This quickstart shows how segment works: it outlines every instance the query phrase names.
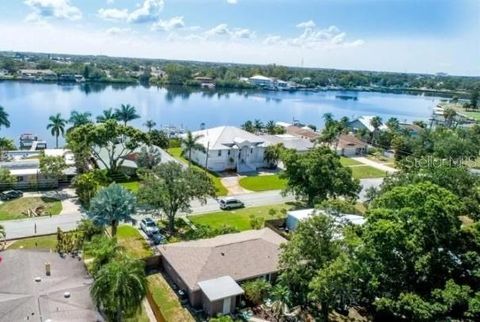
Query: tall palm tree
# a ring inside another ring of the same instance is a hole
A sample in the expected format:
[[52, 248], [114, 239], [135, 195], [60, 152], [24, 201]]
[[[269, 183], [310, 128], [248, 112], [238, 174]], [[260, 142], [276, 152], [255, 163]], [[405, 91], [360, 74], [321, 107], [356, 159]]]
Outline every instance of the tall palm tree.
[[332, 125], [332, 124], [334, 121], [333, 114], [328, 112], [323, 114], [324, 124], [325, 122], [325, 128], [327, 128]]
[[156, 122], [155, 122], [152, 120], [147, 120], [144, 124], [145, 128], [146, 126], [148, 130], [148, 132], [152, 132], [150, 131], [156, 126]]
[[57, 115], [53, 115], [48, 118], [50, 122], [47, 126], [47, 130], [50, 129], [51, 131], [52, 136], [55, 136], [56, 140], [56, 147], [58, 150], [58, 139], [60, 135], [64, 136], [65, 128], [67, 121], [66, 119], [63, 119], [60, 113], [55, 114]]
[[90, 256], [94, 258], [91, 270], [94, 276], [101, 268], [101, 267], [118, 257], [121, 252], [124, 251], [124, 247], [118, 244], [116, 238], [110, 238], [104, 235], [94, 236], [90, 242], [85, 243], [84, 249], [86, 253]]
[[253, 125], [256, 133], [261, 132], [264, 126], [262, 122], [258, 119], [256, 119], [255, 118], [254, 123]]
[[275, 134], [276, 126], [274, 121], [272, 120], [271, 120], [266, 123], [265, 127], [267, 131], [267, 133], [272, 134], [272, 135]]
[[70, 115], [70, 117], [68, 121], [71, 125], [72, 123], [72, 128], [91, 123], [91, 118], [92, 114], [89, 112], [84, 112], [72, 111]]
[[0, 105], [0, 129], [2, 125], [3, 126], [7, 128], [11, 127], [9, 126], [11, 125], [9, 119], [8, 121], [9, 114], [5, 111], [4, 107]]
[[118, 260], [114, 260], [103, 266], [96, 275], [90, 290], [92, 296], [97, 306], [101, 308], [107, 315], [111, 321], [122, 321], [124, 315], [134, 311], [139, 308], [146, 294], [147, 288], [147, 281], [144, 269], [144, 265], [141, 261], [128, 258]]
[[457, 114], [455, 110], [451, 108], [445, 108], [443, 112], [443, 115], [445, 119], [445, 124], [448, 128], [452, 127], [455, 118]]
[[191, 164], [191, 158], [192, 150], [198, 150], [204, 152], [205, 152], [205, 148], [202, 144], [198, 143], [198, 141], [202, 136], [203, 135], [198, 135], [194, 136], [191, 131], [188, 131], [185, 137], [181, 139], [181, 145], [183, 146], [182, 155], [188, 154], [189, 167]]
[[253, 125], [252, 121], [249, 120], [247, 121], [243, 124], [241, 126], [242, 129], [248, 132], [252, 132], [251, 133], [255, 132], [255, 129]]
[[382, 120], [379, 116], [375, 116], [370, 120], [370, 124], [373, 128], [374, 129], [372, 133], [372, 141], [374, 141], [376, 143], [378, 135], [378, 131], [380, 127], [382, 124]]
[[110, 109], [104, 110], [102, 114], [96, 117], [97, 124], [98, 123], [103, 123], [107, 121], [108, 120], [114, 119], [115, 121], [117, 118], [116, 114], [111, 107]]
[[130, 121], [141, 117], [136, 113], [136, 109], [135, 107], [130, 105], [131, 104], [122, 104], [121, 107], [116, 109], [115, 112], [118, 120], [124, 122], [124, 126], [125, 125]]

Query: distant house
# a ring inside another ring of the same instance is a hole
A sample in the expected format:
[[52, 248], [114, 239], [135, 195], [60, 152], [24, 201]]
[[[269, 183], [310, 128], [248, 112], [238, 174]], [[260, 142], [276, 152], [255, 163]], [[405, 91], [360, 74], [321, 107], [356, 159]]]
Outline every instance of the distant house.
[[30, 150], [34, 151], [39, 150], [43, 150], [47, 149], [47, 145], [46, 141], [40, 139], [36, 136], [30, 133], [23, 133], [25, 134], [21, 134], [19, 141], [19, 146], [20, 150]]
[[[25, 321], [105, 321], [99, 313], [90, 295], [90, 287], [93, 281], [87, 272], [84, 263], [77, 258], [69, 256], [62, 258], [58, 254], [47, 251], [13, 250], [6, 250], [1, 253], [0, 277], [0, 322]], [[49, 268], [49, 274], [47, 274], [47, 264]]]
[[400, 123], [400, 129], [401, 129], [407, 132], [410, 136], [415, 137], [423, 130], [422, 127], [419, 126], [415, 124], [407, 123]]
[[314, 143], [311, 140], [289, 134], [279, 134], [277, 135], [262, 135], [270, 145], [281, 144], [286, 148], [294, 150], [298, 153], [304, 153], [308, 151], [314, 147]]
[[243, 290], [238, 283], [257, 278], [274, 279], [277, 274], [280, 251], [280, 245], [286, 242], [285, 239], [268, 228], [218, 236], [210, 239], [206, 239], [168, 244], [157, 247], [162, 255], [162, 267], [175, 284], [187, 294], [190, 304], [195, 308], [201, 308], [210, 316], [220, 313], [227, 314], [233, 312], [240, 301]]
[[[53, 178], [44, 176], [40, 170], [40, 163], [39, 159], [40, 155], [40, 151], [27, 151], [17, 150], [15, 151], [4, 151], [2, 157], [4, 161], [0, 162], [0, 168], [4, 168], [9, 170], [10, 174], [17, 179], [12, 188], [17, 189], [50, 189], [57, 188], [59, 184], [59, 178]], [[67, 183], [73, 178], [76, 173], [75, 163], [73, 154], [70, 150], [62, 149], [47, 149], [43, 151], [46, 156], [60, 156], [64, 158], [68, 167], [63, 171], [64, 179]], [[5, 189], [1, 185], [0, 183], [0, 189]]]
[[[316, 209], [311, 208], [309, 209], [298, 210], [292, 211], [287, 212], [286, 227], [289, 231], [295, 231], [300, 223], [313, 217], [319, 215], [326, 215], [326, 212]], [[339, 214], [338, 218], [335, 219], [340, 222], [342, 221], [348, 223], [356, 225], [362, 225], [365, 221], [364, 217], [358, 215], [352, 214]]]
[[209, 170], [216, 171], [234, 170], [240, 173], [245, 172], [251, 172], [255, 171], [259, 168], [268, 166], [264, 159], [264, 154], [265, 148], [269, 145], [265, 138], [232, 126], [222, 126], [193, 132], [192, 136], [199, 136], [198, 143], [202, 145], [205, 151], [195, 150], [192, 151], [192, 161]]
[[57, 79], [57, 74], [51, 70], [45, 69], [47, 70], [33, 69], [20, 69], [18, 73], [21, 79], [26, 80], [37, 80], [52, 81], [56, 81]]
[[[362, 116], [358, 118], [349, 122], [347, 127], [353, 131], [367, 130], [370, 133], [374, 131], [374, 127], [371, 124], [371, 122], [374, 117], [375, 116]], [[383, 123], [379, 128], [379, 130], [386, 130], [387, 126]]]
[[295, 125], [291, 125], [284, 128], [286, 129], [286, 133], [291, 135], [305, 139], [313, 140], [317, 139], [320, 135], [319, 133], [308, 127], [300, 127]]
[[260, 87], [273, 87], [274, 85], [274, 80], [271, 78], [264, 76], [260, 75], [256, 75], [249, 78], [249, 83], [252, 85]]
[[[338, 155], [346, 156], [350, 157], [351, 156], [358, 156], [366, 154], [368, 149], [368, 144], [359, 139], [351, 134], [342, 134], [339, 138], [337, 146], [337, 151], [336, 151]], [[334, 146], [331, 147], [334, 148]]]

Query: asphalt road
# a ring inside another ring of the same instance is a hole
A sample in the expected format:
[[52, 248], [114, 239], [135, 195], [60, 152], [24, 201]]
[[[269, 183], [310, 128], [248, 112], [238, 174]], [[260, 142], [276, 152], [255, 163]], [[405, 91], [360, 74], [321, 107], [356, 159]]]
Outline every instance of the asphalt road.
[[[69, 206], [68, 210], [64, 211], [59, 215], [50, 217], [32, 218], [16, 220], [12, 220], [0, 222], [5, 228], [7, 239], [15, 239], [32, 236], [55, 233], [58, 227], [65, 231], [72, 230], [76, 228], [78, 221], [82, 218], [83, 214], [75, 207]], [[236, 197], [243, 201], [246, 207], [254, 207], [280, 203], [294, 200], [292, 196], [283, 197], [279, 191], [268, 191], [264, 192], [237, 195]], [[206, 204], [202, 205], [198, 201], [192, 202], [192, 215], [201, 214], [219, 210], [217, 201], [213, 199], [209, 199]], [[360, 200], [364, 200], [365, 192], [366, 188], [380, 185], [383, 179], [362, 179], [361, 183], [363, 187], [362, 191], [359, 195]], [[140, 219], [143, 215], [136, 215], [134, 219]], [[71, 199], [66, 202], [72, 203]]]

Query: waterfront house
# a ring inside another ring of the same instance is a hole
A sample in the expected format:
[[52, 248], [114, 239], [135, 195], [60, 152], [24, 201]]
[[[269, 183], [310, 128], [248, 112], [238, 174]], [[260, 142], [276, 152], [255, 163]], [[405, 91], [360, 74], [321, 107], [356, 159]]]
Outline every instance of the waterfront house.
[[31, 69], [20, 69], [18, 73], [21, 79], [24, 80], [31, 80], [52, 81], [56, 81], [57, 79], [57, 74], [51, 70], [45, 69], [47, 70]]
[[299, 153], [304, 153], [308, 151], [314, 147], [314, 143], [309, 139], [307, 139], [289, 134], [284, 134], [270, 135], [266, 134], [262, 136], [271, 145], [282, 144], [285, 148], [293, 150]]
[[83, 262], [71, 256], [61, 257], [56, 253], [45, 251], [19, 250], [8, 250], [1, 252], [0, 265], [0, 312], [0, 322], [27, 321], [37, 322], [46, 321], [105, 321], [99, 313], [90, 295], [90, 287], [93, 281], [87, 271]]
[[259, 168], [265, 167], [268, 165], [264, 159], [264, 153], [265, 149], [269, 144], [265, 138], [232, 126], [219, 126], [221, 127], [212, 128], [194, 132], [191, 135], [199, 137], [198, 143], [203, 146], [204, 151], [196, 150], [192, 151], [191, 161], [203, 167], [213, 171], [217, 171], [234, 170], [240, 173], [256, 171]]
[[[287, 217], [285, 226], [290, 232], [295, 231], [300, 223], [311, 218], [315, 216], [321, 215], [325, 215], [329, 216], [328, 214], [321, 210], [311, 208], [309, 209], [295, 210], [287, 212]], [[335, 221], [339, 223], [347, 223], [355, 225], [363, 225], [365, 221], [365, 218], [361, 216], [353, 214], [339, 214], [335, 217]]]
[[47, 145], [46, 141], [40, 139], [36, 136], [30, 133], [25, 133], [20, 135], [19, 146], [20, 150], [30, 150], [34, 151], [39, 150], [43, 150], [47, 149]]
[[252, 85], [260, 87], [269, 88], [273, 88], [274, 84], [274, 80], [271, 78], [264, 76], [260, 75], [256, 75], [249, 78], [249, 83]]
[[[370, 133], [374, 132], [374, 128], [371, 123], [374, 116], [362, 116], [349, 122], [347, 126], [351, 130], [355, 132], [362, 130], [366, 130]], [[379, 128], [379, 130], [386, 130], [387, 128], [386, 124], [381, 124]]]
[[[366, 155], [368, 148], [368, 144], [351, 134], [342, 134], [339, 138], [336, 147], [336, 151], [338, 155], [346, 156], [348, 157]], [[335, 148], [335, 145], [332, 145], [332, 148]]]
[[256, 278], [264, 278], [269, 281], [274, 280], [278, 272], [278, 264], [280, 252], [280, 245], [287, 241], [267, 227], [260, 230], [253, 230], [223, 235], [207, 239], [174, 243], [157, 246], [162, 256], [162, 267], [171, 280], [187, 295], [190, 303], [194, 308], [203, 309], [208, 315], [212, 316], [219, 313], [226, 314], [233, 312], [240, 301], [243, 291], [239, 283]]

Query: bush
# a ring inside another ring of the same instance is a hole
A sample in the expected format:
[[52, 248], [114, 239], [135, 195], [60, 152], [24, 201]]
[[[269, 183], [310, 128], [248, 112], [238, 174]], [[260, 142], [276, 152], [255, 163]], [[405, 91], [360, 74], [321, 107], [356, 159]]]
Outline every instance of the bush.
[[252, 229], [259, 229], [263, 228], [264, 224], [264, 220], [265, 221], [263, 217], [252, 215], [249, 216], [250, 221], [250, 225]]
[[260, 305], [268, 295], [272, 287], [270, 283], [264, 279], [260, 278], [255, 280], [254, 280], [243, 283], [242, 286], [245, 292], [245, 296], [247, 300], [255, 305]]

